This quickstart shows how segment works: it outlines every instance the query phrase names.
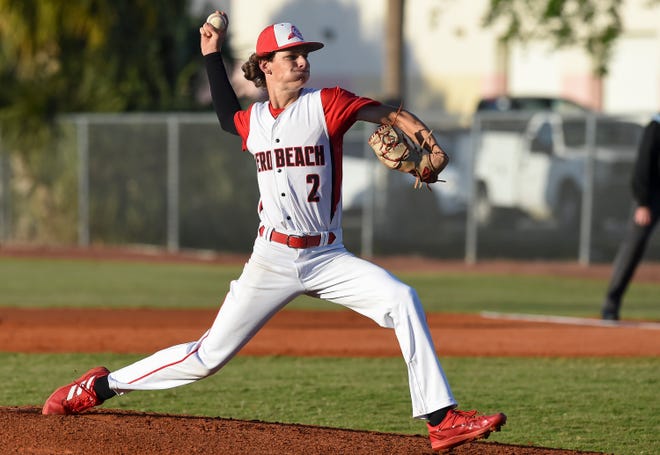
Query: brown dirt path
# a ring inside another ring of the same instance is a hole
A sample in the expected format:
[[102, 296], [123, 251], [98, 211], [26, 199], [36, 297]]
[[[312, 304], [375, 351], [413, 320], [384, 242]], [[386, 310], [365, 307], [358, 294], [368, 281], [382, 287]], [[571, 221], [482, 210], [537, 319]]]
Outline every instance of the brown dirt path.
[[[0, 308], [0, 352], [94, 352], [149, 353], [167, 346], [198, 339], [210, 325], [217, 310], [83, 309], [32, 309]], [[660, 330], [639, 328], [634, 326], [598, 326], [492, 319], [474, 315], [446, 314], [429, 314], [427, 318], [439, 356], [660, 356]], [[393, 331], [380, 328], [370, 320], [350, 311], [285, 311], [278, 313], [246, 346], [239, 355], [346, 356], [399, 356], [400, 352]]]

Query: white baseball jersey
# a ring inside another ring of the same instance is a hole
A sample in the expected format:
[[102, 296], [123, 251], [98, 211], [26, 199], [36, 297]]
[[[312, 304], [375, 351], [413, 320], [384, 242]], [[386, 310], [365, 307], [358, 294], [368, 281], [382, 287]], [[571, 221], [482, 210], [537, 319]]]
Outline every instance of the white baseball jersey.
[[244, 148], [255, 157], [260, 195], [259, 215], [263, 226], [287, 233], [311, 234], [339, 230], [341, 225], [342, 140], [344, 133], [353, 125], [355, 113], [363, 106], [376, 103], [370, 99], [358, 97], [340, 88], [322, 90], [304, 89], [298, 99], [275, 117], [268, 102], [255, 103], [248, 110], [237, 113], [235, 117], [237, 128], [244, 141]]

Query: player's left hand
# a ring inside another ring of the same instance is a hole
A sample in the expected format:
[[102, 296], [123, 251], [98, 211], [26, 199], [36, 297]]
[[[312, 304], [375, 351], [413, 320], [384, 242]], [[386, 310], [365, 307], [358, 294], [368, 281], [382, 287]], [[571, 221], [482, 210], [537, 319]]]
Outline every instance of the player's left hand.
[[401, 131], [388, 124], [382, 124], [370, 137], [368, 142], [379, 160], [389, 168], [412, 174], [416, 177], [416, 187], [423, 183], [429, 184], [440, 181], [438, 176], [447, 164], [447, 156], [440, 150], [436, 153], [424, 150], [424, 144], [419, 146]]

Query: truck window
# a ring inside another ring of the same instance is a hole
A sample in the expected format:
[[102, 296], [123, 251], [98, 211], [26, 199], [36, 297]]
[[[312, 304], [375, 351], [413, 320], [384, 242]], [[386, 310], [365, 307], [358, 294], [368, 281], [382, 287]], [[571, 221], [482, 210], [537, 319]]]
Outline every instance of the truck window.
[[639, 125], [631, 122], [612, 120], [606, 120], [597, 123], [597, 128], [596, 141], [597, 145], [615, 147], [636, 147], [641, 138], [643, 128]]
[[[606, 147], [635, 147], [639, 141], [641, 136], [641, 126], [635, 123], [611, 119], [599, 119], [596, 123], [596, 145]], [[587, 143], [586, 132], [586, 120], [582, 119], [571, 119], [563, 121], [563, 133], [566, 147], [578, 147], [583, 146]]]
[[578, 147], [586, 145], [586, 121], [581, 119], [563, 120], [563, 132], [565, 145], [568, 147]]
[[547, 123], [543, 123], [532, 140], [531, 147], [531, 151], [534, 153], [541, 153], [550, 155], [554, 153], [553, 142], [552, 128], [550, 124], [546, 122]]

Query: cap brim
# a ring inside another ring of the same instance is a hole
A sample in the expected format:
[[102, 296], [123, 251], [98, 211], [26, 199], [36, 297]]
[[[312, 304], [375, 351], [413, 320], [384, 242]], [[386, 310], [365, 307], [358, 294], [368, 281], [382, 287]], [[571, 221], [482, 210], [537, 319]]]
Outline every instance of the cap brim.
[[289, 50], [295, 48], [301, 48], [306, 50], [310, 52], [316, 51], [324, 47], [324, 44], [319, 42], [297, 42], [284, 45], [275, 50], [268, 52], [266, 52], [256, 55], [260, 57], [268, 55], [274, 52], [277, 52], [285, 50]]

